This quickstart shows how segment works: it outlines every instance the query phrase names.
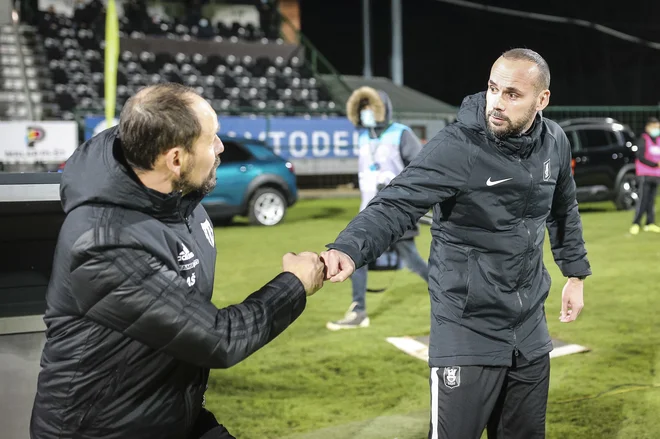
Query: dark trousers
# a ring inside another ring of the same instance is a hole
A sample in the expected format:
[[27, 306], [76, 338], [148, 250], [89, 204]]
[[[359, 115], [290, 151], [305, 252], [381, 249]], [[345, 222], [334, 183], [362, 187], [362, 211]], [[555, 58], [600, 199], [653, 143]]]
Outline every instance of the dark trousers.
[[191, 433], [190, 439], [237, 439], [233, 436], [232, 436], [224, 426], [219, 424], [212, 412], [202, 408]]
[[431, 423], [428, 439], [479, 439], [486, 427], [489, 439], [545, 439], [545, 422], [549, 382], [550, 365], [549, 354], [531, 362], [519, 361], [511, 367], [497, 367], [463, 366], [432, 368], [430, 380], [431, 390]]
[[657, 193], [657, 188], [658, 184], [656, 179], [641, 177], [639, 180], [639, 201], [637, 205], [633, 223], [636, 224], [641, 225], [643, 215], [646, 214], [646, 224], [655, 224], [655, 200]]

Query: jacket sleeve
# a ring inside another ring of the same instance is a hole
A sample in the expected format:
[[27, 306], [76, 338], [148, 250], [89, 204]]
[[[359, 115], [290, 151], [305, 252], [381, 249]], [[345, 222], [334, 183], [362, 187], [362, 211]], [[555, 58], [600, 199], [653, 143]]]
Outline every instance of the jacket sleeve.
[[560, 153], [560, 169], [554, 193], [550, 214], [546, 222], [549, 233], [551, 247], [554, 259], [565, 277], [588, 276], [591, 272], [582, 232], [582, 225], [576, 198], [576, 188], [570, 167], [571, 157], [570, 147], [565, 134], [561, 131], [557, 140]]
[[219, 309], [193, 287], [189, 287], [184, 279], [154, 256], [141, 249], [116, 246], [85, 251], [71, 272], [71, 291], [85, 317], [143, 343], [151, 348], [165, 352], [180, 360], [209, 368], [228, 368], [243, 360], [278, 336], [301, 314], [306, 304], [306, 296], [303, 285], [293, 273], [282, 273], [238, 304]]
[[400, 146], [400, 155], [402, 159], [404, 166], [408, 166], [414, 159], [419, 153], [422, 149], [422, 145], [419, 139], [412, 130], [404, 130], [401, 137]]
[[433, 206], [455, 196], [466, 183], [470, 173], [471, 160], [465, 147], [461, 148], [462, 143], [452, 142], [446, 131], [442, 131], [430, 141], [408, 166], [372, 199], [368, 206], [357, 215], [339, 235], [334, 243], [328, 244], [328, 248], [340, 250], [352, 258], [358, 268], [375, 260], [393, 243], [397, 241], [406, 231], [412, 229], [420, 218]]
[[639, 161], [645, 165], [652, 167], [658, 167], [659, 163], [651, 161], [646, 158], [646, 142], [643, 136], [637, 139], [637, 145], [638, 149], [636, 153], [636, 157]]

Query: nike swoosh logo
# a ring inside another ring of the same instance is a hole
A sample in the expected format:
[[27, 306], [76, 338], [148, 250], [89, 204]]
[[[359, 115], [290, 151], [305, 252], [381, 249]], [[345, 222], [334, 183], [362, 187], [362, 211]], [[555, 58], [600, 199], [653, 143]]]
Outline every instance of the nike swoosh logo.
[[492, 181], [490, 177], [489, 178], [486, 183], [488, 187], [489, 186], [493, 186], [507, 181], [512, 180], [512, 178], [509, 178], [500, 180]]

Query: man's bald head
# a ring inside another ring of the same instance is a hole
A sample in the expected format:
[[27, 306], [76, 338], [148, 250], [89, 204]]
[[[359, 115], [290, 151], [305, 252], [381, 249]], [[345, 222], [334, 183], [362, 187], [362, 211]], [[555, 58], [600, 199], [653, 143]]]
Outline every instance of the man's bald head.
[[504, 52], [501, 57], [510, 60], [521, 60], [528, 61], [535, 64], [538, 70], [538, 73], [536, 87], [538, 91], [550, 89], [550, 71], [547, 63], [542, 56], [533, 50], [521, 48], [517, 48]]
[[119, 132], [123, 151], [128, 163], [134, 168], [144, 170], [151, 170], [159, 156], [174, 147], [180, 146], [189, 151], [201, 133], [202, 129], [200, 122], [192, 107], [202, 98], [191, 89], [182, 85], [174, 83], [166, 83], [150, 86], [142, 89], [128, 100], [121, 111], [119, 126]]

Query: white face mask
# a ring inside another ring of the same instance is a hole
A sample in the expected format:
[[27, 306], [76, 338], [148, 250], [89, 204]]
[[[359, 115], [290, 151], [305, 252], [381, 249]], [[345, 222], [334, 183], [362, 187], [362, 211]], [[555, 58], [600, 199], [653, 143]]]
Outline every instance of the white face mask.
[[367, 128], [372, 128], [376, 126], [376, 122], [375, 117], [373, 110], [367, 109], [360, 111], [360, 118], [362, 126], [366, 127]]

